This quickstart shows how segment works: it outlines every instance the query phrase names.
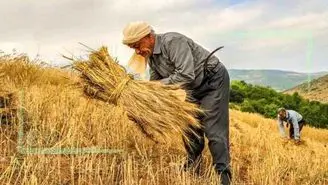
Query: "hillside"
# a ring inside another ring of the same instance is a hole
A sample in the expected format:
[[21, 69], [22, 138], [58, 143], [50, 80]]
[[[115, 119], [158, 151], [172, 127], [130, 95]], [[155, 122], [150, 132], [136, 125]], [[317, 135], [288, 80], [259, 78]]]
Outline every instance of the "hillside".
[[243, 81], [232, 81], [231, 85], [230, 98], [230, 107], [246, 112], [258, 113], [268, 118], [276, 119], [278, 108], [283, 107], [294, 110], [298, 112], [303, 116], [307, 123], [307, 124], [317, 128], [328, 128], [328, 104], [318, 102], [314, 101], [310, 101], [302, 97], [296, 93], [291, 95], [278, 92], [270, 88], [257, 85], [248, 84]]
[[278, 91], [282, 91], [288, 89], [305, 82], [308, 81], [309, 77], [311, 78], [309, 79], [315, 79], [324, 75], [328, 73], [326, 72], [314, 73], [306, 74], [308, 73], [299, 73], [290, 71], [272, 70], [250, 70], [234, 69], [230, 69], [229, 72], [232, 81], [233, 80], [242, 80], [248, 83], [265, 86], [269, 86], [274, 89]]
[[290, 94], [296, 92], [298, 93], [305, 98], [311, 100], [319, 101], [321, 102], [328, 103], [328, 75], [326, 75], [324, 76], [314, 80], [309, 83], [304, 83], [295, 87], [285, 91], [285, 93]]
[[[204, 159], [200, 176], [180, 170], [186, 155], [184, 151], [180, 146], [181, 138], [172, 138], [171, 142], [158, 144], [147, 139], [133, 123], [129, 121], [124, 110], [113, 105], [85, 97], [79, 88], [75, 87], [76, 77], [74, 73], [52, 68], [46, 68], [32, 64], [26, 59], [18, 58], [9, 61], [2, 58], [0, 62], [0, 67], [3, 73], [0, 77], [2, 91], [17, 93], [18, 108], [24, 108], [23, 116], [18, 119], [13, 119], [11, 124], [0, 124], [0, 184], [121, 184], [126, 185], [163, 184], [175, 185], [192, 184], [206, 185], [218, 183], [211, 165], [211, 160], [208, 148], [204, 150]], [[307, 184], [328, 184], [328, 130], [311, 128], [306, 126], [302, 132], [302, 145], [296, 146], [290, 141], [283, 140], [279, 137], [276, 120], [268, 119], [256, 114], [244, 113], [234, 110], [230, 110], [231, 163], [233, 172], [233, 184], [244, 184], [269, 185], [284, 184], [288, 185]], [[101, 149], [121, 149], [125, 152], [113, 154]], [[22, 127], [19, 120], [25, 120]]]

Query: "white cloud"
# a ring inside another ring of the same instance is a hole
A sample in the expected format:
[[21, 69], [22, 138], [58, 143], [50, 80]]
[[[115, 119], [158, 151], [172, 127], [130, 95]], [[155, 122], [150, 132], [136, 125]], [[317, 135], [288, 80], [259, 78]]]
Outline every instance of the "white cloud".
[[[68, 51], [76, 55], [81, 55], [85, 49], [77, 43], [84, 43], [91, 47], [96, 48], [103, 44], [110, 46], [112, 52], [125, 64], [132, 51], [121, 44], [121, 30], [129, 21], [144, 20], [152, 24], [157, 32], [176, 31], [186, 34], [205, 47], [211, 49], [224, 44], [225, 48], [219, 55], [228, 68], [270, 68], [300, 71], [311, 71], [328, 70], [328, 64], [326, 60], [328, 56], [327, 49], [328, 37], [326, 33], [328, 29], [328, 2], [324, 0], [304, 1], [299, 0], [266, 2], [247, 0], [241, 3], [231, 6], [228, 0], [224, 1], [208, 0], [165, 0], [161, 1], [143, 0], [138, 1], [126, 0], [122, 1], [104, 0], [49, 0], [45, 1], [37, 0], [12, 0], [0, 2], [0, 17], [2, 24], [0, 31], [0, 50], [11, 51], [12, 47], [35, 56], [37, 52], [45, 59], [54, 63], [60, 63], [64, 61], [59, 55]], [[313, 53], [313, 67], [309, 68], [310, 65], [299, 65], [307, 62], [306, 54], [309, 35], [313, 37], [314, 48]]]

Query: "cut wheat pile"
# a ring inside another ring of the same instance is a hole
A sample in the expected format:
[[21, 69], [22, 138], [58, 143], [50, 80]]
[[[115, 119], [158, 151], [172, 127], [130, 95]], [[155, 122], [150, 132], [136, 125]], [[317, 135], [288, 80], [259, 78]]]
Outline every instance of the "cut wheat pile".
[[172, 135], [179, 134], [188, 140], [187, 134], [191, 133], [195, 134], [190, 128], [195, 127], [199, 129], [200, 125], [196, 117], [203, 112], [195, 105], [186, 101], [182, 101], [171, 91], [180, 88], [177, 86], [166, 86], [159, 83], [146, 81], [134, 80], [132, 76], [126, 73], [125, 69], [115, 60], [110, 56], [106, 47], [102, 47], [97, 51], [91, 51], [88, 60], [78, 60], [73, 62], [73, 67], [81, 73], [82, 84], [84, 91], [88, 96], [102, 100], [123, 107], [127, 114], [130, 120], [134, 122], [141, 128], [142, 132], [155, 141], [160, 141], [157, 139], [171, 139]]

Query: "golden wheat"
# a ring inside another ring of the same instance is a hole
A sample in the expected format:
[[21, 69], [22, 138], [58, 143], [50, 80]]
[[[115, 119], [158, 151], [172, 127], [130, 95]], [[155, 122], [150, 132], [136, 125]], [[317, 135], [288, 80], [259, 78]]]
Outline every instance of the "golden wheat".
[[[218, 182], [212, 167], [209, 149], [205, 148], [202, 168], [200, 176], [180, 170], [186, 156], [183, 148], [177, 145], [179, 137], [173, 137], [170, 143], [163, 145], [152, 142], [145, 138], [135, 125], [130, 123], [125, 111], [119, 107], [85, 97], [79, 88], [72, 88], [65, 83], [41, 83], [42, 79], [37, 79], [38, 83], [30, 82], [25, 85], [24, 94], [21, 98], [24, 104], [20, 103], [26, 111], [27, 118], [26, 122], [27, 126], [24, 131], [23, 146], [61, 148], [88, 147], [97, 147], [111, 149], [122, 149], [126, 152], [114, 155], [100, 154], [81, 154], [43, 155], [45, 154], [23, 155], [17, 151], [18, 124], [0, 126], [0, 184], [20, 184], [24, 185], [45, 184], [108, 184], [141, 185], [147, 184], [200, 185], [214, 184]], [[287, 185], [310, 184], [323, 185], [328, 184], [328, 131], [323, 129], [317, 129], [305, 126], [301, 132], [302, 144], [297, 146], [280, 138], [275, 120], [266, 119], [259, 115], [230, 110], [230, 129], [232, 165], [233, 175], [233, 184], [241, 184], [270, 185], [283, 184]], [[20, 72], [10, 77], [0, 79], [5, 84], [11, 83], [10, 78], [16, 78], [22, 72], [13, 65], [9, 70]], [[57, 70], [53, 73], [51, 68], [40, 68], [43, 74], [61, 73], [57, 76], [61, 76], [67, 73]], [[19, 86], [10, 86], [9, 91], [20, 91]], [[48, 82], [54, 76], [52, 75], [47, 79], [45, 75], [43, 81]], [[34, 73], [25, 72], [28, 76], [39, 75]], [[63, 82], [67, 82], [66, 78], [62, 78]], [[4, 71], [7, 75], [10, 71]]]
[[166, 141], [172, 139], [172, 136], [180, 135], [188, 141], [187, 133], [194, 133], [192, 128], [199, 128], [200, 124], [196, 118], [202, 111], [195, 105], [186, 101], [182, 101], [171, 91], [178, 88], [178, 86], [167, 86], [151, 82], [134, 80], [109, 54], [106, 47], [102, 47], [97, 51], [92, 51], [87, 61], [76, 61], [73, 66], [81, 73], [82, 84], [85, 93], [91, 97], [97, 98], [114, 104], [118, 106], [122, 106], [127, 112], [129, 119], [137, 124], [145, 134], [157, 142], [159, 136]]

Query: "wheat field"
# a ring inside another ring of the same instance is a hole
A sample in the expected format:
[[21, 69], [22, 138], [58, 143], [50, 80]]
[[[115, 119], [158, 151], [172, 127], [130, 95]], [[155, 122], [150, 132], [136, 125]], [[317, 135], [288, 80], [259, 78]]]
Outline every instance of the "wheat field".
[[[48, 67], [36, 64], [23, 57], [7, 57], [0, 58], [0, 80], [2, 91], [13, 92], [18, 96], [16, 106], [24, 110], [24, 120], [22, 140], [18, 141], [20, 131], [19, 120], [15, 119], [11, 124], [1, 124], [0, 133], [0, 184], [22, 184], [26, 185], [47, 184], [96, 184], [151, 185], [156, 184], [181, 185], [202, 184], [206, 185], [219, 183], [217, 177], [211, 166], [211, 158], [208, 148], [204, 149], [201, 175], [182, 171], [181, 167], [185, 159], [185, 151], [179, 144], [182, 138], [174, 138], [166, 143], [155, 143], [145, 137], [134, 123], [129, 121], [125, 111], [119, 107], [85, 97], [80, 89], [74, 85], [78, 79], [71, 71]], [[297, 146], [290, 141], [282, 140], [279, 135], [275, 120], [266, 119], [259, 115], [230, 110], [230, 127], [231, 163], [233, 174], [233, 184], [275, 185], [280, 184], [292, 185], [307, 184], [328, 184], [328, 131], [305, 126], [302, 131], [302, 144]], [[95, 147], [109, 149], [120, 149], [124, 151], [116, 154], [94, 153], [69, 154], [63, 149], [60, 154], [46, 154], [20, 153], [17, 146], [37, 148], [74, 148]]]

